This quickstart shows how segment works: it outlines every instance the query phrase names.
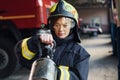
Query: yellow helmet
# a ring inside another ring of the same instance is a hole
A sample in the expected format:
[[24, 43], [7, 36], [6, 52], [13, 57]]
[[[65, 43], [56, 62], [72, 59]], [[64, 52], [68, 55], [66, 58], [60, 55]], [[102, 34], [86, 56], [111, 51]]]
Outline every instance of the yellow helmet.
[[50, 10], [50, 17], [49, 15], [48, 20], [49, 28], [53, 29], [51, 28], [53, 27], [49, 27], [52, 25], [52, 20], [54, 23], [54, 18], [61, 17], [67, 17], [73, 19], [74, 23], [75, 23], [73, 27], [73, 32], [75, 36], [74, 40], [75, 38], [75, 41], [80, 42], [81, 42], [80, 39], [80, 37], [78, 31], [78, 14], [76, 9], [70, 4], [63, 0], [60, 0], [58, 3], [54, 4]]
[[78, 14], [76, 9], [70, 4], [63, 0], [60, 0], [58, 3], [54, 4], [50, 10], [50, 16], [48, 17], [48, 21], [49, 20], [56, 16], [62, 16], [72, 18], [76, 23], [77, 25], [78, 23]]

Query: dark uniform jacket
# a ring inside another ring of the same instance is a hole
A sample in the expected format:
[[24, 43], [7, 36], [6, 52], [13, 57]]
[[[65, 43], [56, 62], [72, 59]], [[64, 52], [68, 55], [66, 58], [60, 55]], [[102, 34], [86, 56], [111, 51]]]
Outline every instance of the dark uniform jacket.
[[[56, 46], [55, 52], [53, 53], [54, 57], [53, 55], [53, 60], [56, 64], [58, 66], [58, 70], [59, 69], [61, 74], [59, 76], [59, 80], [83, 80], [87, 80], [89, 68], [89, 59], [90, 55], [88, 53], [81, 45], [74, 41], [74, 37], [75, 36], [71, 35], [65, 39], [61, 40], [56, 38], [56, 36], [53, 36], [53, 37], [55, 40], [57, 45]], [[19, 60], [20, 64], [26, 67], [30, 68], [32, 63], [34, 63], [32, 62], [42, 56], [39, 56], [38, 46], [36, 45], [38, 45], [38, 41], [39, 41], [38, 37], [34, 36], [34, 37], [23, 39], [25, 40], [22, 40], [20, 44], [19, 43], [17, 49], [17, 53]], [[65, 76], [63, 76], [64, 74]], [[62, 79], [61, 77], [62, 76]], [[64, 77], [64, 79], [63, 78]]]

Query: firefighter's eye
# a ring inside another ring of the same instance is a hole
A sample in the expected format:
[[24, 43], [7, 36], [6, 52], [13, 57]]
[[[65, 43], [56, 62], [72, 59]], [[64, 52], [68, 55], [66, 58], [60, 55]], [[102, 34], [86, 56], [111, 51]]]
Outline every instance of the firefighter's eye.
[[66, 24], [62, 26], [65, 28], [67, 28], [69, 26]]
[[60, 25], [58, 24], [56, 24], [52, 27], [55, 28], [60, 28]]
[[61, 25], [55, 24], [54, 27], [59, 27]]

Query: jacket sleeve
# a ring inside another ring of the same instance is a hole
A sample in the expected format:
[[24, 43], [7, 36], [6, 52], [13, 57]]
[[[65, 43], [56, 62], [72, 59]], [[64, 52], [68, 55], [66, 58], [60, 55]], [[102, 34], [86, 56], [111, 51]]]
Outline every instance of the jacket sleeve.
[[63, 66], [59, 66], [59, 71], [60, 69], [59, 74], [59, 80], [87, 80], [88, 76], [89, 66], [89, 60], [90, 56], [85, 49], [81, 49], [80, 52], [80, 54], [77, 54], [75, 59], [74, 62], [74, 66], [70, 68], [71, 67]]
[[26, 38], [17, 43], [15, 50], [20, 64], [25, 67], [30, 68], [31, 68], [31, 66], [34, 60], [36, 60], [38, 57], [38, 53], [39, 53], [37, 44], [38, 44], [39, 39], [38, 36], [34, 36], [32, 37]]
[[75, 68], [77, 73], [75, 74], [78, 76], [79, 80], [87, 80], [88, 76], [89, 68], [89, 60], [90, 56], [87, 51], [83, 48], [81, 48], [79, 52], [81, 52], [75, 57], [77, 57], [75, 61]]

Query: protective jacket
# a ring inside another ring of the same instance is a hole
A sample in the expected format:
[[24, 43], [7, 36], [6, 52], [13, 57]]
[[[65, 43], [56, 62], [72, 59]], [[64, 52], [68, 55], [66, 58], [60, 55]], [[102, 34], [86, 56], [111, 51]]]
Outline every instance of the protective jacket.
[[[63, 39], [61, 40], [56, 38], [56, 36], [53, 36], [54, 40], [55, 38], [56, 43], [57, 43], [55, 52], [53, 53], [54, 57], [53, 55], [53, 60], [56, 64], [58, 66], [59, 72], [58, 80], [87, 80], [89, 68], [89, 59], [90, 55], [88, 53], [81, 45], [74, 41], [74, 35], [71, 34], [70, 36], [65, 39]], [[21, 41], [17, 46], [17, 53], [19, 60], [20, 64], [28, 68], [30, 68], [32, 63], [34, 63], [32, 62], [42, 56], [39, 56], [38, 46], [38, 42], [40, 41], [38, 37], [39, 36], [32, 36], [34, 37], [27, 38]]]

